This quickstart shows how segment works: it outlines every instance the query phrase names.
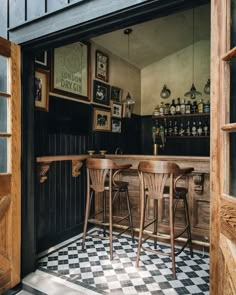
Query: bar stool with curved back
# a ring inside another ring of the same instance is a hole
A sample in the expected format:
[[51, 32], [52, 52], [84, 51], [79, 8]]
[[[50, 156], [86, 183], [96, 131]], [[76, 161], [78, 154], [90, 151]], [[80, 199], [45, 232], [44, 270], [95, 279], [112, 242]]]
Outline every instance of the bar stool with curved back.
[[[191, 232], [188, 208], [187, 197], [188, 189], [185, 187], [178, 187], [177, 184], [182, 176], [193, 171], [193, 168], [186, 168], [182, 169], [175, 163], [164, 161], [141, 161], [138, 167], [140, 182], [141, 206], [141, 215], [140, 222], [139, 239], [136, 263], [137, 268], [139, 263], [141, 248], [148, 251], [158, 254], [172, 256], [172, 267], [173, 277], [176, 278], [175, 256], [180, 254], [189, 243], [189, 246], [191, 257], [193, 257]], [[165, 197], [169, 198], [169, 220], [170, 236], [161, 235], [158, 231], [158, 207], [162, 206]], [[178, 203], [181, 199], [183, 201], [185, 225], [184, 229], [179, 233], [175, 235], [174, 226], [175, 216]], [[157, 250], [157, 237], [164, 239], [166, 238], [170, 240], [171, 244], [171, 253], [167, 253], [167, 254]], [[154, 219], [145, 224], [145, 213], [148, 198], [154, 200]], [[175, 248], [175, 240], [185, 233], [187, 233], [187, 240], [181, 248], [177, 250]], [[142, 246], [142, 243], [151, 237], [154, 238], [154, 249]], [[153, 224], [154, 228], [152, 233], [145, 231], [145, 230], [149, 225]], [[144, 232], [146, 237], [142, 242]]]
[[[116, 163], [109, 159], [93, 158], [88, 158], [86, 162], [87, 172], [87, 194], [86, 207], [84, 227], [82, 243], [82, 249], [86, 248], [85, 247], [85, 241], [87, 233], [87, 227], [88, 223], [99, 225], [103, 227], [109, 227], [109, 237], [106, 237], [105, 231], [104, 229], [103, 236], [99, 235], [92, 235], [92, 236], [110, 240], [110, 260], [114, 259], [113, 258], [113, 238], [116, 238], [125, 232], [129, 230], [131, 231], [132, 238], [134, 242], [133, 229], [132, 219], [128, 189], [128, 182], [122, 181], [117, 177], [122, 171], [131, 167], [132, 165], [129, 164], [120, 166], [115, 164]], [[117, 197], [122, 191], [125, 195], [128, 213], [124, 216], [119, 217], [115, 220], [113, 220], [113, 210], [112, 206]], [[98, 195], [98, 193], [102, 193], [103, 201], [103, 206], [102, 210], [98, 212], [91, 219], [90, 215], [91, 207], [92, 200], [94, 196]], [[113, 226], [116, 226], [125, 219], [129, 220], [128, 221], [128, 226], [123, 226], [121, 231], [115, 237], [113, 234]], [[109, 221], [106, 220], [106, 191], [108, 193]], [[102, 220], [95, 217], [102, 214]]]

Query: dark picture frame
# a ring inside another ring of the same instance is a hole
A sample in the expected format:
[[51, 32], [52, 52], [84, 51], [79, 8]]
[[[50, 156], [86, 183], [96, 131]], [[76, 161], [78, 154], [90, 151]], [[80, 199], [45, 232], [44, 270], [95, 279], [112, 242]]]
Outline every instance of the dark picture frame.
[[95, 76], [96, 78], [104, 81], [107, 82], [109, 81], [109, 59], [108, 55], [105, 54], [98, 50], [96, 50], [96, 61], [95, 72]]
[[110, 87], [109, 85], [96, 80], [94, 80], [93, 83], [93, 102], [105, 105], [110, 105]]
[[49, 105], [49, 71], [45, 70], [40, 68], [35, 70], [35, 85], [34, 89], [35, 105], [36, 108], [43, 111], [48, 111]]
[[97, 108], [93, 108], [93, 131], [107, 131], [107, 132], [111, 131], [111, 114], [110, 110]]
[[48, 65], [48, 52], [46, 51], [42, 51], [37, 54], [36, 55], [35, 59], [35, 63], [45, 67], [49, 66]]
[[117, 119], [113, 118], [112, 121], [112, 132], [115, 133], [121, 133], [121, 129], [122, 121], [119, 119]]
[[122, 118], [122, 104], [117, 102], [112, 101], [111, 108], [111, 113], [112, 117], [118, 118]]
[[118, 87], [112, 86], [111, 87], [111, 94], [110, 99], [114, 101], [120, 102], [121, 101], [122, 93], [122, 89]]
[[51, 90], [52, 92], [71, 97], [78, 99], [90, 101], [90, 44], [86, 42], [76, 42], [65, 46], [54, 48], [52, 53], [51, 72]]

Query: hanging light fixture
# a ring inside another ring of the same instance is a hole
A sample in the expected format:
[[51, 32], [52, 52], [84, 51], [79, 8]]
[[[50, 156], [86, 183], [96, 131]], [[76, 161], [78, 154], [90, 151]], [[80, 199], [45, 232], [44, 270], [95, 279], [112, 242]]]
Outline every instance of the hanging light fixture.
[[207, 82], [204, 87], [204, 93], [206, 94], [210, 94], [210, 79], [208, 79]]
[[190, 89], [190, 91], [186, 92], [185, 95], [186, 96], [190, 97], [191, 99], [195, 99], [197, 95], [198, 96], [201, 96], [202, 94], [201, 92], [197, 91], [195, 86], [194, 83], [194, 40], [195, 42], [194, 33], [195, 33], [194, 30], [194, 7], [193, 10], [193, 14], [192, 18], [193, 22], [192, 26], [193, 30], [193, 39], [192, 50], [193, 48], [192, 57], [192, 85]]
[[[131, 118], [132, 105], [136, 104], [135, 103], [134, 99], [131, 96], [129, 92], [128, 92], [125, 98], [122, 102], [125, 106], [125, 117]], [[127, 35], [127, 54], [128, 60], [129, 62], [130, 54], [130, 34], [132, 33], [132, 29], [130, 28], [128, 28], [124, 30], [124, 34]], [[129, 79], [129, 69], [128, 71], [128, 81]]]

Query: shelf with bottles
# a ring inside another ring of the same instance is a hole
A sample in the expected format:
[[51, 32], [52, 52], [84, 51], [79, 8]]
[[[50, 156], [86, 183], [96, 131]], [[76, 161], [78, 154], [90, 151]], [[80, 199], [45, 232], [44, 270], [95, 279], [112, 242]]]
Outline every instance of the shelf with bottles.
[[180, 98], [177, 98], [177, 104], [173, 98], [171, 105], [170, 103], [163, 104], [165, 103], [161, 102], [160, 107], [158, 104], [155, 108], [152, 116], [154, 119], [157, 118], [164, 117], [168, 118], [177, 117], [184, 117], [205, 116], [209, 116], [210, 114], [210, 101], [204, 102], [203, 98], [198, 101], [194, 101], [192, 104], [190, 101], [185, 102], [183, 98], [180, 102]]
[[157, 115], [159, 116], [152, 115], [152, 119], [157, 119], [170, 118], [174, 118], [172, 119], [176, 118], [189, 117], [209, 117], [210, 115], [210, 113], [192, 113], [188, 114], [181, 114], [169, 115], [171, 114], [167, 115]]
[[182, 116], [176, 117], [175, 115], [170, 117], [156, 117], [152, 119], [153, 123], [152, 124], [152, 128], [153, 132], [159, 133], [160, 131], [164, 133], [165, 138], [176, 138], [180, 139], [185, 138], [199, 138], [197, 139], [205, 138], [209, 138], [210, 134], [210, 116], [191, 116], [193, 117], [187, 116], [188, 117]]

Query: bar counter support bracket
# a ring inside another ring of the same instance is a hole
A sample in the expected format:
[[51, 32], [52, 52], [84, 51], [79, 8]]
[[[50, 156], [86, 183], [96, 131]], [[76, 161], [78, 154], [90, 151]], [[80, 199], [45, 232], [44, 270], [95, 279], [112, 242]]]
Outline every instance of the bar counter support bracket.
[[204, 174], [202, 173], [196, 173], [195, 175], [195, 172], [193, 176], [194, 186], [194, 190], [197, 194], [201, 194], [203, 193], [204, 185]]
[[[47, 179], [48, 178], [47, 174], [50, 168], [51, 164], [54, 161], [49, 161], [47, 162], [39, 162], [38, 165], [38, 175], [39, 181], [40, 183], [44, 183]], [[71, 160], [72, 164], [72, 176], [74, 177], [78, 177], [80, 174], [80, 169], [82, 166], [82, 162], [79, 160]]]

